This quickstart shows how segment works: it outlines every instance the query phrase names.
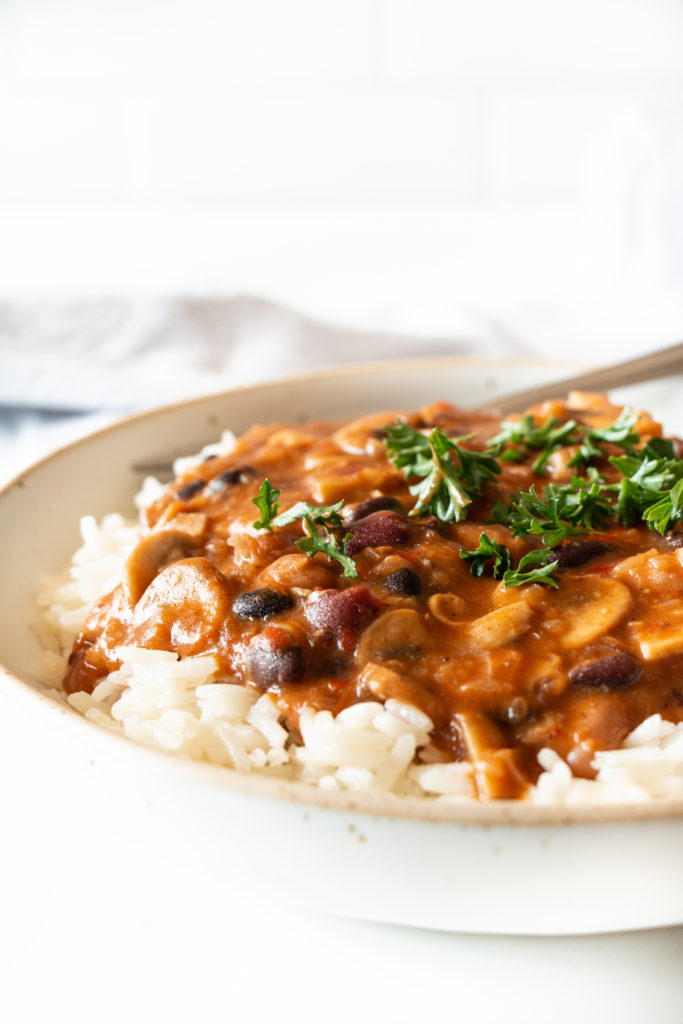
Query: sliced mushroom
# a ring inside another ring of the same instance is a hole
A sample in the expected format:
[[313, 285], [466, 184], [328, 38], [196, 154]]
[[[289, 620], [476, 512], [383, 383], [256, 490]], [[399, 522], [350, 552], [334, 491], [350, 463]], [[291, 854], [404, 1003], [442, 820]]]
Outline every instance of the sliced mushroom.
[[149, 585], [135, 607], [132, 620], [132, 628], [126, 642], [139, 646], [175, 651], [183, 657], [204, 653], [217, 643], [223, 625], [230, 613], [231, 602], [228, 581], [205, 557], [184, 559], [163, 569]]
[[285, 589], [299, 588], [305, 590], [312, 590], [318, 587], [327, 588], [335, 582], [335, 572], [324, 560], [311, 558], [302, 553], [289, 553], [278, 558], [265, 568], [258, 576], [259, 585], [273, 585]]
[[[175, 562], [197, 553], [198, 549], [198, 535], [196, 529], [192, 534], [180, 529], [164, 528], [143, 538], [133, 550], [126, 563], [123, 576], [123, 589], [130, 607], [136, 605], [149, 585], [162, 569]], [[203, 514], [200, 518], [205, 522]]]
[[467, 610], [467, 602], [461, 597], [457, 595], [449, 593], [439, 593], [431, 596], [428, 601], [428, 608], [430, 613], [438, 620], [447, 625], [452, 626], [458, 624]]
[[489, 650], [506, 645], [529, 629], [534, 609], [525, 601], [519, 601], [494, 610], [472, 621], [465, 629], [466, 635], [479, 646], [485, 650]]
[[591, 643], [611, 630], [623, 617], [631, 607], [632, 597], [628, 587], [617, 580], [605, 576], [585, 575], [565, 580], [556, 595], [555, 604], [560, 616], [560, 642], [565, 649], [574, 649]]
[[384, 613], [367, 628], [358, 646], [357, 657], [361, 663], [369, 661], [383, 662], [395, 659], [416, 659], [427, 642], [429, 635], [420, 615], [412, 609], [398, 609]]

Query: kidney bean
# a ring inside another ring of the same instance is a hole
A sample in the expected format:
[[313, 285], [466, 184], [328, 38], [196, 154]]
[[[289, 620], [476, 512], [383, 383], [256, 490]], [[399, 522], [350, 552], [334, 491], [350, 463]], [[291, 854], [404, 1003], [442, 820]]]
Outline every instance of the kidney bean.
[[401, 503], [395, 498], [390, 496], [381, 495], [369, 498], [361, 502], [350, 510], [349, 521], [356, 522], [377, 511], [386, 510], [402, 511]]
[[200, 479], [196, 479], [180, 487], [175, 493], [179, 501], [187, 501], [191, 499], [204, 489], [206, 481]]
[[667, 534], [666, 533], [666, 538], [669, 543], [670, 547], [675, 549], [683, 547], [683, 532], [673, 531]]
[[349, 528], [352, 535], [347, 542], [347, 552], [351, 557], [367, 547], [375, 547], [405, 543], [408, 538], [408, 525], [405, 519], [394, 511], [388, 510], [380, 510], [372, 513], [352, 523]]
[[250, 643], [247, 660], [249, 672], [252, 679], [261, 690], [265, 691], [274, 686], [296, 682], [302, 678], [305, 672], [305, 663], [302, 651], [284, 632], [277, 629], [268, 628]]
[[624, 689], [636, 682], [642, 671], [642, 667], [634, 657], [627, 651], [616, 651], [612, 654], [590, 661], [584, 662], [574, 667], [569, 673], [569, 682], [581, 689], [591, 690], [597, 687], [616, 690]]
[[390, 591], [403, 596], [415, 596], [421, 593], [422, 587], [422, 582], [420, 576], [413, 570], [409, 568], [402, 568], [387, 575], [384, 580], [384, 584]]
[[584, 539], [573, 541], [554, 547], [552, 551], [553, 560], [557, 560], [557, 567], [561, 569], [579, 567], [592, 559], [610, 550], [609, 544], [597, 539]]
[[239, 618], [249, 620], [262, 620], [281, 613], [292, 607], [294, 601], [290, 595], [274, 590], [264, 588], [241, 594], [234, 601], [232, 605], [232, 611]]
[[373, 619], [380, 606], [367, 586], [360, 585], [341, 590], [324, 590], [308, 601], [305, 607], [306, 619], [317, 629], [329, 630], [338, 633], [345, 631], [356, 632]]

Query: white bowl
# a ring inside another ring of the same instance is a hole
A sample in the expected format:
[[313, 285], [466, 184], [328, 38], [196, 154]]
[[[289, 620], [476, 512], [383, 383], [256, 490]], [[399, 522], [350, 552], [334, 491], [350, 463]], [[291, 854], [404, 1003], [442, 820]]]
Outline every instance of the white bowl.
[[[442, 397], [469, 405], [501, 392], [561, 375], [567, 366], [440, 359], [352, 367], [251, 386], [134, 416], [62, 449], [25, 472], [0, 494], [0, 601], [3, 611], [0, 682], [3, 719], [25, 725], [7, 729], [6, 747], [18, 735], [12, 755], [29, 789], [32, 816], [37, 816], [44, 831], [67, 839], [87, 824], [87, 857], [101, 857], [104, 871], [126, 872], [121, 860], [144, 849], [147, 857], [216, 876], [217, 892], [226, 900], [225, 878], [271, 891], [301, 904], [359, 918], [462, 931], [522, 934], [565, 934], [620, 930], [683, 923], [683, 799], [625, 806], [548, 808], [513, 802], [453, 805], [344, 792], [328, 792], [183, 759], [138, 745], [98, 727], [50, 696], [34, 674], [40, 651], [35, 600], [40, 574], [61, 568], [77, 545], [79, 516], [128, 509], [140, 479], [132, 466], [195, 451], [228, 427], [238, 432], [257, 421], [349, 416], [382, 408], [411, 408]], [[651, 403], [673, 431], [682, 427], [671, 419], [675, 382], [633, 391], [633, 399]]]

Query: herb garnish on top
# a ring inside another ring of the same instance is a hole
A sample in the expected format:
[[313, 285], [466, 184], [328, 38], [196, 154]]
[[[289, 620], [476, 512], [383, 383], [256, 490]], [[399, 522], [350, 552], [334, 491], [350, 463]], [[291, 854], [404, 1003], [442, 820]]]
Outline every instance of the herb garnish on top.
[[418, 499], [409, 514], [412, 518], [432, 514], [444, 522], [458, 522], [466, 518], [467, 509], [474, 499], [480, 496], [484, 483], [495, 479], [502, 471], [493, 451], [475, 452], [462, 447], [461, 442], [468, 440], [471, 435], [451, 439], [437, 426], [426, 435], [400, 420], [397, 425], [385, 427], [386, 445], [389, 460], [407, 476], [423, 479], [409, 486], [410, 493]]
[[296, 546], [310, 557], [319, 552], [340, 563], [344, 570], [344, 577], [358, 579], [358, 574], [354, 560], [346, 554], [346, 545], [350, 534], [346, 535], [341, 542], [329, 531], [342, 525], [341, 510], [344, 505], [343, 500], [331, 505], [323, 506], [301, 501], [278, 515], [280, 491], [272, 487], [270, 481], [266, 478], [261, 485], [258, 496], [251, 500], [261, 511], [261, 519], [253, 523], [254, 528], [272, 530], [291, 524], [300, 518], [305, 536], [296, 542]]

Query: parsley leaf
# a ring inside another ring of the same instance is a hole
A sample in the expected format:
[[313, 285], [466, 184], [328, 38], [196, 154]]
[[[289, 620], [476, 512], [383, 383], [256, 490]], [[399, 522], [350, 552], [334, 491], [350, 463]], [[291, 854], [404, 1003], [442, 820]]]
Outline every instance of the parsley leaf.
[[509, 549], [501, 543], [490, 539], [486, 533], [481, 532], [479, 547], [473, 551], [460, 550], [460, 558], [469, 561], [471, 574], [478, 577], [482, 576], [486, 565], [492, 558], [494, 559], [493, 570], [494, 578], [501, 579], [505, 571], [511, 568], [512, 562], [512, 555]]
[[550, 484], [544, 490], [544, 497], [554, 497], [558, 498], [561, 517], [576, 526], [589, 531], [599, 531], [604, 529], [614, 512], [614, 506], [608, 495], [617, 489], [617, 485], [607, 484], [591, 466], [588, 477], [573, 476], [570, 484]]
[[610, 458], [610, 462], [622, 473], [616, 506], [618, 521], [629, 527], [642, 518], [650, 521], [646, 515], [647, 509], [665, 499], [667, 494], [676, 483], [683, 478], [683, 461], [675, 457], [672, 441], [658, 438], [650, 441], [643, 448], [624, 455]]
[[267, 477], [262, 483], [257, 497], [251, 499], [252, 503], [256, 505], [261, 514], [261, 519], [253, 523], [254, 529], [267, 529], [272, 532], [274, 519], [277, 515], [279, 507], [278, 499], [281, 491], [273, 488]]
[[323, 506], [301, 501], [278, 515], [280, 491], [273, 488], [267, 478], [261, 485], [258, 496], [251, 499], [261, 512], [261, 520], [253, 524], [256, 529], [267, 529], [272, 531], [274, 527], [286, 526], [300, 519], [305, 536], [296, 542], [297, 547], [311, 558], [317, 553], [322, 553], [341, 564], [346, 577], [355, 579], [359, 578], [354, 560], [346, 554], [346, 545], [351, 534], [347, 534], [341, 542], [329, 531], [342, 525], [341, 509], [344, 504], [343, 500], [327, 506]]
[[632, 429], [637, 420], [637, 416], [631, 414], [630, 409], [625, 407], [613, 423], [604, 428], [588, 430], [583, 439], [579, 450], [569, 462], [570, 467], [580, 464], [588, 465], [595, 459], [605, 458], [605, 452], [600, 444], [604, 443], [618, 444], [623, 448], [630, 451], [634, 445], [640, 441], [640, 435]]
[[[533, 472], [540, 474], [544, 472], [550, 455], [556, 450], [575, 441], [576, 422], [572, 420], [562, 423], [555, 417], [550, 417], [543, 425], [536, 425], [533, 415], [527, 414], [518, 421], [506, 421], [501, 424], [502, 430], [490, 443], [500, 448], [507, 443], [521, 445], [526, 449], [543, 449], [532, 465]], [[505, 461], [520, 461], [524, 453], [517, 448], [508, 448], [499, 456]]]
[[495, 521], [507, 525], [512, 529], [515, 536], [540, 535], [545, 546], [552, 548], [569, 537], [604, 528], [613, 513], [613, 505], [607, 495], [615, 487], [604, 483], [594, 473], [590, 478], [574, 477], [570, 484], [549, 484], [544, 489], [540, 498], [532, 486], [528, 492], [518, 491], [508, 506], [497, 503], [491, 511]]
[[319, 530], [313, 519], [308, 515], [302, 515], [302, 526], [306, 536], [297, 542], [297, 547], [311, 558], [317, 553], [324, 554], [331, 559], [338, 561], [344, 569], [344, 576], [355, 579], [359, 578], [355, 563], [351, 557], [346, 554], [346, 544], [351, 534], [347, 534], [341, 543], [322, 524]]
[[[530, 583], [544, 584], [556, 589], [560, 583], [553, 574], [557, 568], [557, 559], [548, 559], [548, 552], [538, 549], [529, 552], [522, 557], [516, 569], [508, 569], [503, 576], [503, 582], [506, 588], [514, 587]], [[533, 567], [527, 570], [528, 565]]]
[[553, 547], [569, 537], [584, 533], [584, 529], [575, 525], [565, 515], [566, 503], [562, 494], [547, 495], [547, 500], [540, 499], [532, 486], [528, 492], [519, 491], [507, 509], [507, 522], [516, 537], [528, 535], [540, 535], [545, 547]]
[[643, 519], [662, 535], [675, 523], [680, 522], [683, 517], [683, 478], [658, 501], [647, 508], [643, 514]]
[[556, 588], [560, 585], [554, 575], [557, 565], [557, 559], [550, 557], [548, 552], [542, 549], [532, 550], [523, 556], [516, 569], [512, 568], [513, 557], [510, 549], [501, 543], [490, 539], [485, 532], [480, 535], [480, 543], [478, 549], [471, 551], [461, 550], [460, 557], [470, 562], [470, 572], [475, 576], [481, 576], [487, 563], [493, 558], [493, 577], [503, 581], [506, 588], [519, 586], [528, 583], [540, 583]]
[[409, 486], [410, 493], [417, 498], [415, 505], [409, 514], [412, 518], [431, 513], [443, 522], [458, 522], [466, 517], [466, 510], [473, 500], [480, 495], [485, 482], [494, 479], [502, 471], [492, 451], [476, 452], [465, 449], [458, 444], [468, 437], [451, 439], [437, 426], [426, 435], [399, 420], [398, 425], [385, 427], [387, 452], [390, 461], [408, 477], [421, 477], [422, 481]]
[[298, 519], [309, 518], [315, 523], [338, 528], [342, 523], [342, 518], [339, 513], [344, 504], [343, 499], [336, 503], [325, 506], [321, 506], [301, 501], [297, 503], [286, 511], [279, 514], [273, 521], [273, 526], [280, 527], [290, 524]]

